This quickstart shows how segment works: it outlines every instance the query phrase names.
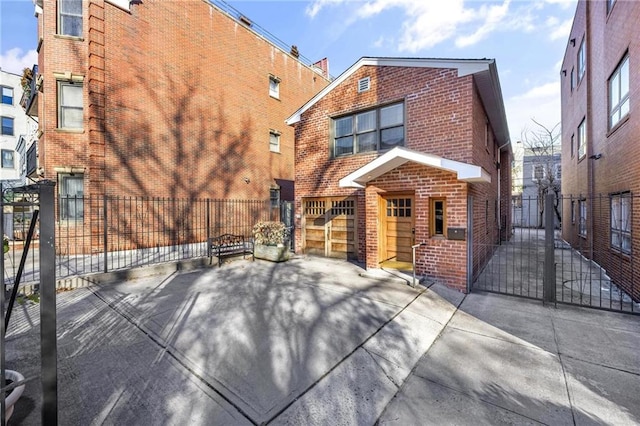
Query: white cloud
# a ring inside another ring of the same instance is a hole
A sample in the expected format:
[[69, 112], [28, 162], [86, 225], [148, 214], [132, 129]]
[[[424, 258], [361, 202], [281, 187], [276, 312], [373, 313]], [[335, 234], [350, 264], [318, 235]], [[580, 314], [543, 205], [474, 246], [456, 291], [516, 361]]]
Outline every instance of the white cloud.
[[345, 2], [345, 0], [315, 0], [310, 4], [308, 5], [305, 11], [307, 15], [313, 18], [327, 5], [337, 5]]
[[38, 61], [38, 53], [34, 50], [30, 50], [26, 52], [19, 48], [13, 48], [8, 50], [0, 55], [0, 68], [6, 71], [18, 74], [21, 74], [24, 68], [32, 68]]
[[460, 47], [464, 47], [475, 44], [483, 39], [492, 32], [499, 28], [502, 21], [504, 20], [508, 13], [509, 9], [510, 0], [506, 0], [501, 6], [491, 6], [487, 8], [484, 4], [478, 12], [480, 16], [483, 16], [484, 23], [472, 34], [467, 36], [461, 36], [456, 39], [456, 46]]
[[505, 101], [505, 106], [509, 127], [512, 142], [520, 140], [521, 134], [524, 130], [533, 126], [532, 118], [545, 126], [552, 127], [558, 123], [561, 118], [560, 103], [560, 83], [557, 81], [542, 84], [532, 88], [525, 92], [511, 97]]
[[573, 21], [573, 19], [568, 19], [560, 24], [557, 23], [557, 19], [554, 24], [548, 25], [552, 30], [549, 35], [549, 39], [552, 41], [563, 39], [567, 39], [570, 33]]

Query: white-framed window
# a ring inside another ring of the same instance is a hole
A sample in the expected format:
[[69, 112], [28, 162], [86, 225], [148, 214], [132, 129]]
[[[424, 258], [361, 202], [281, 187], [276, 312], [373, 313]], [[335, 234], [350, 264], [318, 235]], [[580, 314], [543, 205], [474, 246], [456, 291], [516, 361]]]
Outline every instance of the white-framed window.
[[611, 240], [611, 247], [624, 253], [631, 254], [631, 198], [629, 192], [611, 195], [611, 210], [610, 214], [611, 224], [610, 228]]
[[619, 121], [629, 113], [629, 56], [625, 56], [625, 57], [613, 73], [609, 80], [609, 129], [613, 128]]
[[404, 103], [399, 103], [333, 119], [332, 155], [336, 157], [365, 152], [381, 151], [404, 145]]
[[4, 135], [13, 136], [14, 134], [14, 118], [5, 116], [0, 117], [1, 125], [1, 129], [0, 134]]
[[274, 130], [270, 130], [269, 137], [269, 147], [271, 152], [280, 152], [280, 132]]
[[271, 188], [270, 191], [270, 204], [271, 208], [279, 208], [280, 204], [280, 189], [278, 188]]
[[14, 155], [14, 151], [12, 150], [3, 149], [0, 151], [1, 161], [1, 167], [3, 168], [7, 168], [14, 169], [15, 167]]
[[279, 99], [279, 97], [280, 79], [274, 76], [269, 76], [269, 95], [274, 98]]
[[83, 129], [83, 84], [78, 82], [58, 81], [58, 127], [64, 129]]
[[584, 37], [578, 50], [577, 57], [577, 77], [579, 83], [582, 79], [586, 71], [586, 43]]
[[532, 179], [535, 181], [540, 181], [544, 179], [545, 175], [545, 168], [543, 164], [537, 164], [533, 165], [533, 174]]
[[358, 80], [358, 92], [364, 92], [370, 90], [370, 77], [365, 77], [363, 78]]
[[587, 236], [587, 201], [584, 199], [578, 201], [578, 218], [579, 222], [578, 227], [578, 235], [585, 237]]
[[76, 37], [82, 37], [82, 32], [83, 17], [82, 8], [82, 0], [58, 0], [58, 34]]
[[67, 221], [79, 221], [83, 220], [84, 212], [84, 174], [58, 174], [59, 184], [59, 193], [60, 219]]
[[586, 126], [586, 119], [587, 118], [583, 119], [578, 128], [578, 159], [582, 159], [586, 154], [587, 139]]
[[4, 104], [9, 105], [13, 105], [13, 98], [14, 96], [12, 87], [2, 86], [1, 87], [1, 103]]

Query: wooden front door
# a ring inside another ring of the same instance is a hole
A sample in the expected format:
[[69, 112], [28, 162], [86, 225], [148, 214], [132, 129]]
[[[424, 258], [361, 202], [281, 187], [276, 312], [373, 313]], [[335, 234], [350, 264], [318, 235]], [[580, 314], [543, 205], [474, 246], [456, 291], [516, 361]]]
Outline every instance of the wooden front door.
[[405, 262], [412, 262], [412, 249], [411, 247], [414, 243], [414, 224], [415, 208], [414, 199], [413, 195], [402, 194], [398, 195], [386, 195], [380, 198], [380, 221], [379, 258], [380, 262], [390, 261]]
[[356, 199], [347, 197], [324, 197], [303, 200], [304, 220], [303, 249], [305, 253], [340, 258], [357, 258], [356, 235]]

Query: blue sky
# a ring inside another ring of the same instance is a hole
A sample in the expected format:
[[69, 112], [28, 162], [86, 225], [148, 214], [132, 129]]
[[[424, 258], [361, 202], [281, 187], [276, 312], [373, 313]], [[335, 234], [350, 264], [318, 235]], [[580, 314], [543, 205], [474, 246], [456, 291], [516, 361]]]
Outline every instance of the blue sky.
[[[524, 127], [532, 127], [531, 118], [551, 127], [560, 121], [560, 68], [577, 0], [497, 0], [491, 1], [469, 0], [294, 0], [282, 1], [260, 0], [224, 0], [230, 5], [286, 43], [296, 45], [303, 56], [312, 60], [329, 57], [331, 75], [337, 76], [363, 56], [388, 56], [444, 58], [496, 58], [512, 141], [517, 141]], [[19, 73], [23, 67], [31, 67], [37, 60], [35, 53], [37, 38], [33, 4], [31, 0], [0, 0], [0, 66], [4, 70]], [[164, 0], [169, 1], [202, 1], [198, 0]]]

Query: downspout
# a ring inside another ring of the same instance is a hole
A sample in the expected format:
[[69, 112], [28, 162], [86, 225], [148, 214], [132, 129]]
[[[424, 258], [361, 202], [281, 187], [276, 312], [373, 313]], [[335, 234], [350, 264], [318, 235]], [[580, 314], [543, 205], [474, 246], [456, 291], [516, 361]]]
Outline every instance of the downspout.
[[588, 203], [589, 209], [589, 227], [587, 239], [589, 243], [589, 259], [593, 261], [593, 250], [594, 240], [593, 236], [594, 224], [594, 211], [595, 189], [594, 163], [591, 159], [594, 154], [593, 149], [593, 138], [591, 110], [591, 80], [589, 63], [591, 58], [590, 21], [590, 3], [588, 0], [585, 4], [585, 33], [584, 38], [587, 50], [585, 64], [585, 74], [583, 78], [586, 78], [586, 105], [587, 109], [585, 113], [586, 119], [587, 144], [586, 148], [588, 183], [587, 198], [590, 199]]

